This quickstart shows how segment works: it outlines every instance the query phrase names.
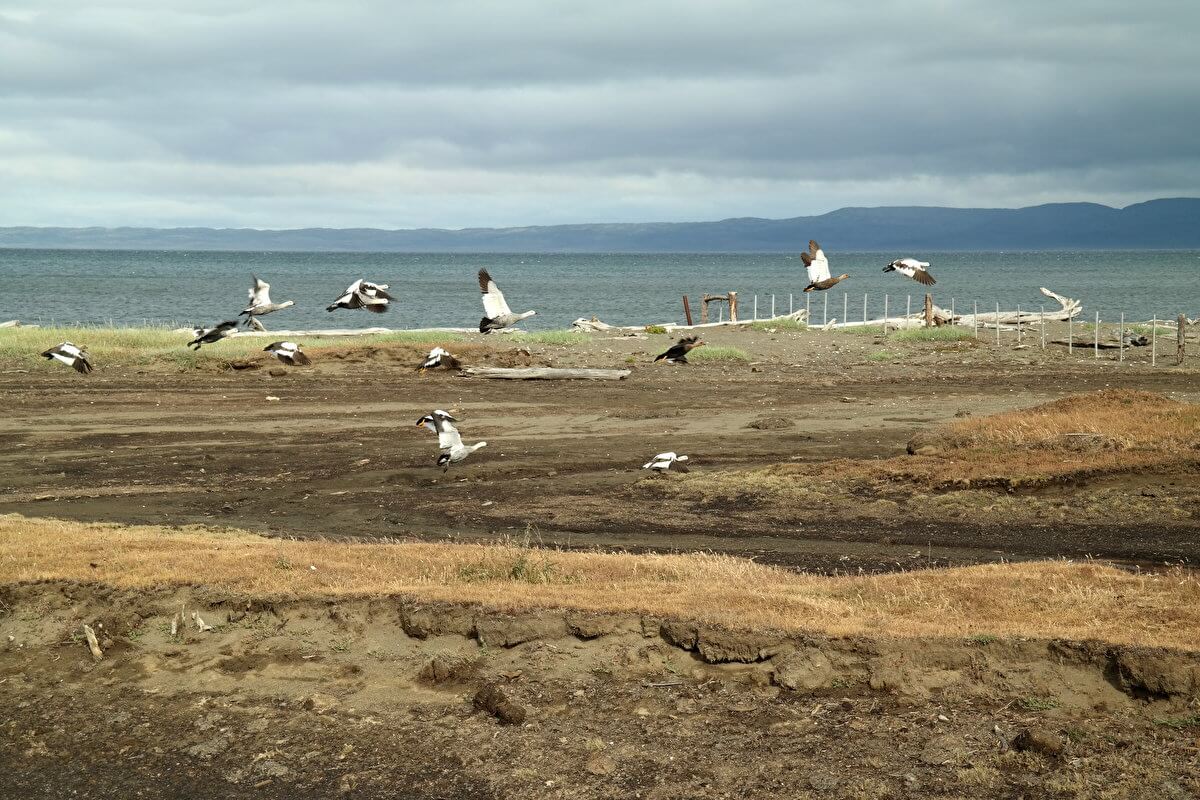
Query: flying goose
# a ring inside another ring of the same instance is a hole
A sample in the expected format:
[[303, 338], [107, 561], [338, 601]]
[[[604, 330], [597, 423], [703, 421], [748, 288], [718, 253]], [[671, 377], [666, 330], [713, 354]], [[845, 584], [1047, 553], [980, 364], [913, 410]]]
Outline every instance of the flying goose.
[[373, 313], [383, 313], [387, 311], [389, 302], [395, 298], [386, 292], [388, 285], [369, 282], [364, 279], [358, 279], [347, 288], [345, 292], [326, 309], [329, 313], [339, 308], [354, 310], [362, 307]]
[[286, 341], [280, 341], [271, 344], [264, 348], [265, 352], [273, 353], [282, 363], [291, 366], [307, 366], [311, 364], [309, 357], [303, 352], [297, 343]]
[[931, 265], [927, 262], [923, 262], [913, 258], [906, 257], [894, 260], [884, 267], [883, 273], [894, 271], [913, 279], [922, 284], [928, 286], [934, 285], [936, 281], [927, 269]]
[[211, 328], [194, 328], [196, 337], [193, 341], [189, 342], [189, 346], [193, 346], [195, 350], [199, 350], [202, 344], [212, 344], [232, 334], [238, 326], [237, 320], [226, 320]]
[[417, 421], [416, 425], [425, 427], [438, 432], [440, 453], [437, 462], [444, 472], [448, 470], [450, 464], [458, 463], [464, 460], [474, 451], [486, 446], [487, 442], [483, 441], [470, 445], [464, 445], [457, 429], [454, 425], [455, 418], [443, 410], [436, 410], [429, 414], [424, 416]]
[[256, 318], [257, 317], [294, 306], [294, 301], [288, 300], [281, 303], [272, 303], [269, 294], [270, 285], [266, 282], [262, 281], [252, 274], [253, 286], [248, 290], [249, 306], [241, 312], [238, 316], [247, 316], [247, 325], [253, 325], [257, 323], [256, 327], [261, 329], [261, 325]]
[[649, 469], [664, 472], [668, 471], [673, 465], [680, 471], [685, 473], [689, 471], [687, 467], [682, 463], [688, 460], [688, 455], [678, 455], [674, 452], [665, 452], [655, 455], [650, 461], [643, 465], [643, 469]]
[[443, 368], [451, 370], [456, 370], [461, 369], [462, 365], [453, 355], [443, 348], [439, 346], [433, 348], [429, 353], [424, 361], [416, 370], [421, 374], [430, 369]]
[[679, 363], [684, 364], [688, 364], [687, 355], [692, 349], [705, 345], [698, 335], [693, 336], [681, 338], [665, 352], [657, 356], [653, 361], [657, 362], [665, 359], [666, 363], [671, 364]]
[[810, 240], [808, 252], [801, 253], [801, 258], [806, 267], [810, 283], [804, 288], [804, 292], [827, 290], [850, 276], [846, 273], [835, 277], [831, 277], [828, 261], [819, 244], [814, 240]]
[[59, 361], [70, 366], [80, 373], [87, 375], [93, 371], [93, 367], [90, 361], [85, 347], [79, 347], [66, 340], [58, 345], [40, 354], [45, 358]]
[[531, 310], [518, 314], [512, 312], [503, 295], [486, 269], [480, 269], [478, 275], [485, 315], [481, 320], [479, 327], [480, 333], [489, 333], [515, 324], [524, 319], [535, 315], [536, 311]]

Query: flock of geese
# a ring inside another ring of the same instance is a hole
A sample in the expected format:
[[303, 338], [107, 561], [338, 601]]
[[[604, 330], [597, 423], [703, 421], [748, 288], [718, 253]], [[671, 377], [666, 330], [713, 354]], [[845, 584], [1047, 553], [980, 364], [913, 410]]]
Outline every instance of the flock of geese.
[[[437, 463], [444, 471], [486, 445], [485, 440], [465, 446], [451, 413], [438, 409], [420, 418], [416, 424], [437, 433], [440, 452]], [[532, 310], [514, 313], [487, 269], [479, 269], [478, 278], [484, 312], [478, 328], [481, 333], [491, 333], [511, 326], [537, 314]], [[351, 283], [341, 295], [326, 307], [326, 311], [363, 309], [376, 314], [385, 313], [395, 297], [388, 293], [389, 285], [360, 278]], [[250, 329], [265, 330], [258, 318], [296, 305], [291, 299], [277, 304], [270, 298], [270, 284], [253, 275], [248, 293], [249, 304], [238, 315]], [[803, 292], [824, 291], [849, 278], [848, 273], [832, 277], [828, 260], [819, 244], [810, 239], [808, 251], [801, 254], [809, 281]], [[86, 375], [95, 369], [85, 348], [66, 341], [42, 353], [43, 357], [60, 362]], [[215, 343], [233, 334], [242, 323], [235, 319], [222, 321], [211, 327], [194, 329], [194, 338], [186, 345], [196, 350]], [[936, 282], [928, 271], [929, 263], [912, 258], [899, 258], [884, 267], [883, 272], [896, 272], [927, 286]], [[311, 365], [311, 361], [297, 342], [277, 341], [263, 348], [287, 366], [298, 367]], [[696, 335], [681, 338], [653, 361], [669, 364], [688, 364], [687, 354], [706, 343]], [[443, 347], [434, 347], [417, 369], [420, 374], [433, 369], [461, 370], [462, 363]], [[642, 467], [659, 473], [674, 469], [687, 473], [687, 455], [665, 452], [654, 457]]]

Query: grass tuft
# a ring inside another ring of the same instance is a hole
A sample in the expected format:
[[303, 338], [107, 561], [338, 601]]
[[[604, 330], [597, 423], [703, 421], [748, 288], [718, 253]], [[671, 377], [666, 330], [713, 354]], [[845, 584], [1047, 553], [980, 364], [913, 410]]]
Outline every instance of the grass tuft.
[[823, 332], [845, 335], [880, 336], [885, 333], [883, 326], [855, 326], [853, 327], [835, 327]]
[[877, 351], [867, 355], [867, 360], [874, 362], [887, 362], [895, 359], [899, 357], [899, 354], [889, 351]]
[[573, 330], [552, 330], [549, 331], [521, 332], [507, 335], [507, 340], [520, 344], [543, 344], [567, 346], [579, 346], [589, 341], [589, 336], [585, 333]]
[[749, 362], [751, 360], [750, 355], [740, 348], [721, 346], [706, 346], [695, 349], [688, 353], [689, 361]]
[[972, 330], [951, 326], [942, 326], [929, 328], [913, 328], [897, 331], [891, 338], [898, 341], [962, 341], [975, 338]]
[[808, 326], [804, 321], [793, 319], [782, 319], [784, 320], [764, 321], [756, 321], [747, 326], [750, 330], [761, 331], [804, 331], [808, 330]]

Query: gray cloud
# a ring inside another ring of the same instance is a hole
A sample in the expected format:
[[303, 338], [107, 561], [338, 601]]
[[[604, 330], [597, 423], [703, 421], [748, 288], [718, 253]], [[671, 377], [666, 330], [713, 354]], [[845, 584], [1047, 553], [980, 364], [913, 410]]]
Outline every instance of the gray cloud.
[[1194, 80], [1200, 61], [1190, 37], [1200, 21], [1200, 8], [1174, 2], [933, 2], [806, 5], [781, 2], [623, 2], [572, 4], [525, 0], [489, 5], [461, 2], [108, 2], [0, 2], [0, 180], [1, 224], [200, 224], [275, 227], [309, 225], [458, 226], [820, 213], [846, 204], [1006, 205], [1081, 199], [1118, 204], [1200, 190], [1200, 85]]

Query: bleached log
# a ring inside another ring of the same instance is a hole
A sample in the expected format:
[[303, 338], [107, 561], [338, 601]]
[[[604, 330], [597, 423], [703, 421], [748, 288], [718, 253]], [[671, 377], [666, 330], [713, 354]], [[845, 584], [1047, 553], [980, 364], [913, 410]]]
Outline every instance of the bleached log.
[[99, 661], [104, 657], [96, 635], [92, 627], [84, 623], [83, 629], [89, 649], [94, 660]]
[[[1001, 325], [1026, 325], [1040, 323], [1043, 317], [1040, 310], [1033, 310], [990, 312], [958, 315], [954, 324], [972, 326], [977, 322], [981, 324]], [[1046, 322], [1063, 322], [1082, 314], [1082, 305], [1081, 301], [1065, 297], [1043, 287], [1039, 290], [1043, 295], [1059, 303], [1060, 309], [1046, 311], [1044, 317]]]
[[629, 369], [561, 368], [549, 368], [543, 367], [525, 368], [468, 367], [459, 374], [463, 377], [477, 377], [510, 380], [622, 380], [630, 374]]
[[200, 632], [206, 632], [214, 630], [213, 626], [206, 624], [197, 611], [192, 611], [191, 617]]
[[178, 634], [181, 621], [181, 612], [177, 612], [173, 617], [170, 628], [170, 634], [172, 638], [176, 638]]
[[572, 323], [572, 329], [586, 331], [643, 332], [648, 327], [660, 327], [670, 332], [727, 327], [744, 327], [752, 324], [767, 325], [772, 323], [803, 322], [807, 319], [807, 310], [801, 309], [792, 313], [754, 320], [741, 319], [735, 322], [729, 320], [691, 325], [685, 325], [669, 322], [632, 326], [613, 326], [599, 320], [594, 316], [590, 319], [579, 318]]

